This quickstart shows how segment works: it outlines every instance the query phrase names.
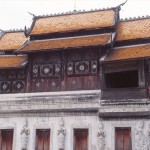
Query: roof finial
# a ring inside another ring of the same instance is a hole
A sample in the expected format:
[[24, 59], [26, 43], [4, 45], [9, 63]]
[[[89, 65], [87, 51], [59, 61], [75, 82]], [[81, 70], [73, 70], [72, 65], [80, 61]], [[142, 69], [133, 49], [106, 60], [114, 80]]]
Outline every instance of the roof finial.
[[29, 12], [28, 13], [34, 17], [35, 17], [37, 16]]
[[27, 38], [27, 27], [25, 25], [24, 32], [24, 33]]
[[126, 1], [120, 4], [119, 7], [121, 7], [126, 4], [128, 0], [126, 0]]
[[0, 32], [2, 33], [6, 32], [4, 30], [0, 29]]
[[76, 0], [74, 0], [74, 11], [76, 11]]

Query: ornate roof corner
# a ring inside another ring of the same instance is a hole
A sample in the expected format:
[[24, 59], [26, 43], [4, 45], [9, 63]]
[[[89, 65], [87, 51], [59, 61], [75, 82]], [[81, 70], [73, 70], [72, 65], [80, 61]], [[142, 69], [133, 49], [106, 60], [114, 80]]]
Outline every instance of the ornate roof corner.
[[4, 30], [0, 29], [0, 32], [2, 33], [6, 32]]
[[5, 31], [1, 29], [0, 30], [0, 40], [1, 38], [5, 33]]
[[121, 8], [122, 7], [126, 4], [128, 0], [124, 0], [126, 1], [122, 3], [117, 6], [120, 10]]
[[28, 12], [29, 14], [33, 16], [33, 19], [37, 16], [32, 13]]
[[24, 28], [24, 33], [26, 37], [28, 37], [28, 33], [27, 35], [28, 30], [26, 26]]

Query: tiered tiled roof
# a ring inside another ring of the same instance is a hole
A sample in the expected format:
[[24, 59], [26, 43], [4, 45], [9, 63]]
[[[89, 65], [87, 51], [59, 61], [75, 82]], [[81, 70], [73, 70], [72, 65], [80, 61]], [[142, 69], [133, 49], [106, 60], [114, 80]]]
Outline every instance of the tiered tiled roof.
[[68, 14], [58, 15], [43, 17], [35, 17], [32, 25], [29, 31], [28, 32], [29, 35], [36, 35], [52, 33], [61, 32], [66, 32], [79, 30], [88, 29], [101, 28], [106, 27], [110, 27], [114, 25], [115, 24], [116, 14], [116, 9], [118, 8], [110, 8], [112, 9], [94, 11], [84, 12], [76, 12]]
[[0, 58], [0, 67], [1, 69], [8, 68], [19, 68], [24, 67], [27, 63], [27, 56], [25, 55], [19, 55], [17, 56], [13, 55], [1, 55]]
[[0, 51], [6, 51], [18, 49], [21, 45], [22, 46], [27, 39], [25, 36], [23, 31], [17, 31], [19, 32], [13, 31], [11, 32], [4, 32], [0, 38]]
[[141, 58], [150, 57], [150, 44], [145, 44], [147, 45], [140, 45], [124, 47], [116, 48], [112, 49], [109, 54], [108, 54], [104, 60], [105, 62], [118, 61], [123, 60], [136, 59]]
[[141, 19], [132, 20], [122, 21], [118, 23], [117, 35], [116, 40], [117, 41], [133, 40], [134, 39], [149, 38], [150, 38], [150, 18], [139, 18]]
[[61, 49], [62, 49], [78, 47], [93, 46], [97, 46], [109, 44], [111, 41], [111, 34], [102, 34], [100, 35], [80, 36], [76, 37], [66, 38], [61, 38], [46, 40], [44, 40], [30, 41], [25, 44], [24, 45], [23, 47], [16, 51], [19, 53], [20, 52], [29, 52], [43, 50]]

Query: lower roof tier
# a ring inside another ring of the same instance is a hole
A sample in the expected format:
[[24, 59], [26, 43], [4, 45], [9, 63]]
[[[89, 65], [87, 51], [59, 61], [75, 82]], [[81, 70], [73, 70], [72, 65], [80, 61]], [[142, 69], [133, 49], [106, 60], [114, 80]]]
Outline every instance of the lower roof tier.
[[58, 49], [63, 49], [79, 47], [96, 46], [105, 45], [111, 43], [112, 35], [113, 34], [103, 34], [101, 35], [96, 35], [86, 36], [82, 36], [67, 38], [59, 38], [55, 39], [45, 40], [29, 41], [24, 44], [21, 48], [16, 51], [18, 53], [24, 52], [25, 53], [37, 51], [49, 50]]
[[114, 48], [111, 50], [110, 51], [107, 55], [104, 60], [104, 62], [119, 61], [124, 60], [137, 59], [141, 58], [150, 57], [150, 44], [145, 44], [143, 45], [137, 45], [122, 47]]
[[122, 21], [118, 23], [117, 32], [116, 40], [117, 42], [122, 41], [126, 41], [130, 40], [141, 39], [150, 38], [150, 18], [139, 18], [141, 19], [136, 19], [132, 20]]
[[0, 67], [1, 69], [10, 68], [20, 68], [24, 67], [27, 63], [28, 62], [27, 57], [26, 55], [17, 55], [19, 56], [13, 55], [1, 55], [0, 58]]

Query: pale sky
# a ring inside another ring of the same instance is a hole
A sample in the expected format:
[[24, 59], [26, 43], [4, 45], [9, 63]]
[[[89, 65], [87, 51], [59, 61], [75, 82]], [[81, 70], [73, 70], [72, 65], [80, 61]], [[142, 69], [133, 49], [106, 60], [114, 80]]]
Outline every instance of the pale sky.
[[[24, 29], [25, 25], [29, 28], [32, 22], [32, 16], [27, 12], [30, 12], [36, 15], [42, 15], [58, 13], [63, 12], [73, 11], [75, 6], [77, 11], [80, 10], [85, 10], [98, 9], [116, 6], [124, 2], [126, 0], [0, 0], [0, 29], [5, 30], [16, 29], [20, 29], [20, 28]], [[128, 0], [126, 4], [122, 7], [122, 9], [120, 13], [121, 14], [121, 18], [125, 18], [143, 16], [150, 15], [150, 0]]]

